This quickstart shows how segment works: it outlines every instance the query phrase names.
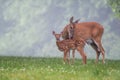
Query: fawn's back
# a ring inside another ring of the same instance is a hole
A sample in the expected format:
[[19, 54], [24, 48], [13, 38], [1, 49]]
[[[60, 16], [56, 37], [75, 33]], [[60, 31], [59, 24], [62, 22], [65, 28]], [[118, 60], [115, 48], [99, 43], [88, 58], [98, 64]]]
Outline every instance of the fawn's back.
[[56, 42], [58, 47], [60, 51], [70, 50], [71, 49], [75, 49], [76, 48], [75, 41], [73, 40], [67, 39], [69, 40], [64, 40], [58, 41]]

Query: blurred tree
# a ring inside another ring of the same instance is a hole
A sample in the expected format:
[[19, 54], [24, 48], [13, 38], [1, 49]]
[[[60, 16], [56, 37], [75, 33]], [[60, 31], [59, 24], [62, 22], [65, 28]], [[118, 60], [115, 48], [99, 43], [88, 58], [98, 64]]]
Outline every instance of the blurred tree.
[[120, 18], [120, 0], [107, 0], [109, 5], [112, 7], [113, 12], [115, 12], [115, 16], [119, 18]]

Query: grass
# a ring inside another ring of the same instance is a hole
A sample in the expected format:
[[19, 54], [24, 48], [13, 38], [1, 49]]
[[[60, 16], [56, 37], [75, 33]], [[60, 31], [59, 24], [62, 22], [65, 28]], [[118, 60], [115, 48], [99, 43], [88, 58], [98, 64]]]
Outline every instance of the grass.
[[104, 64], [103, 65], [101, 60], [98, 64], [94, 64], [94, 60], [87, 60], [87, 64], [85, 65], [80, 64], [83, 62], [79, 59], [76, 59], [74, 64], [72, 65], [67, 64], [63, 64], [63, 62], [62, 58], [39, 58], [21, 57], [0, 57], [0, 80], [119, 80], [120, 78], [120, 60], [106, 60], [106, 63]]

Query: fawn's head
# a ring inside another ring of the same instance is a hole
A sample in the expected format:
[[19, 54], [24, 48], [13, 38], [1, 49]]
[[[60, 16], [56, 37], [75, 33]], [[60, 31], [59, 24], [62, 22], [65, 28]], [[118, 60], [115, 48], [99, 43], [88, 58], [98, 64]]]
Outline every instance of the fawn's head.
[[56, 41], [60, 41], [60, 37], [63, 35], [59, 34], [56, 34], [54, 30], [53, 33], [54, 37], [55, 35]]

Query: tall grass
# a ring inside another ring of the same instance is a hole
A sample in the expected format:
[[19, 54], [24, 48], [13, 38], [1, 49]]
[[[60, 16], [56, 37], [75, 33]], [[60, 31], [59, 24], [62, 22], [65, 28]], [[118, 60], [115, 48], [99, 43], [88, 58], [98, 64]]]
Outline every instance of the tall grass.
[[83, 62], [79, 59], [76, 59], [74, 64], [70, 65], [68, 64], [64, 64], [62, 58], [39, 58], [21, 57], [0, 57], [0, 80], [119, 80], [120, 76], [120, 60], [106, 60], [106, 63], [104, 64], [103, 65], [101, 61], [97, 64], [94, 63], [94, 60], [87, 60], [87, 64], [85, 65], [80, 64]]

